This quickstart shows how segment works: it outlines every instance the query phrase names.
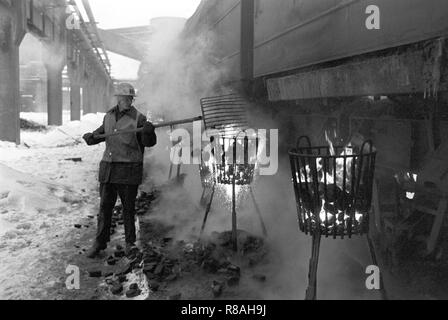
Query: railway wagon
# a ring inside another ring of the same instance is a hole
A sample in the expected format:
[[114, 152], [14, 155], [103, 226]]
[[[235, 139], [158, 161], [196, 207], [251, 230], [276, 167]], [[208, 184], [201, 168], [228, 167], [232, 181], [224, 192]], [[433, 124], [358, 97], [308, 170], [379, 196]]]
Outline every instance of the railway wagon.
[[[280, 129], [280, 143], [285, 149], [294, 144], [297, 137], [304, 134], [310, 136], [313, 144], [326, 144], [325, 134], [331, 132], [335, 143], [346, 143], [356, 134], [372, 140], [378, 153], [374, 203], [376, 208], [375, 223], [377, 230], [388, 235], [382, 237], [384, 247], [400, 238], [400, 232], [411, 234], [416, 230], [402, 227], [410, 212], [419, 207], [419, 213], [431, 228], [425, 236], [427, 254], [434, 253], [445, 212], [442, 205], [446, 201], [448, 188], [448, 170], [446, 157], [448, 130], [447, 64], [448, 2], [443, 0], [204, 0], [185, 26], [184, 34], [185, 38], [203, 35], [213, 39], [213, 50], [218, 66], [227, 70], [226, 83], [244, 91], [255, 103], [258, 115], [263, 114], [270, 118], [272, 127]], [[410, 208], [405, 195], [410, 195], [397, 177], [403, 174], [407, 177], [417, 177], [423, 188]], [[432, 209], [421, 206], [428, 185], [436, 186], [440, 192], [432, 201]]]

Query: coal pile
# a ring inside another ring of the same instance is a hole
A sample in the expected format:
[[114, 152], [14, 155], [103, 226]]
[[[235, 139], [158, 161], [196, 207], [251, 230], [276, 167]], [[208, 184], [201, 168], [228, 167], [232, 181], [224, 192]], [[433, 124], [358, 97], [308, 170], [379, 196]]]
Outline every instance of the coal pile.
[[[140, 232], [141, 250], [137, 249], [127, 256], [122, 246], [117, 246], [115, 251], [104, 261], [113, 271], [106, 279], [110, 293], [122, 297], [132, 298], [141, 294], [143, 288], [137, 286], [127, 287], [126, 283], [132, 282], [136, 274], [144, 275], [146, 279], [145, 288], [150, 290], [151, 298], [173, 299], [188, 298], [192, 293], [188, 291], [192, 284], [200, 287], [201, 297], [217, 298], [230, 294], [234, 290], [239, 288], [241, 279], [244, 274], [242, 270], [253, 267], [262, 262], [268, 253], [268, 249], [263, 239], [241, 230], [238, 231], [239, 253], [235, 254], [232, 243], [232, 231], [214, 232], [207, 238], [189, 241], [177, 240], [172, 236], [176, 233], [173, 226], [152, 218], [148, 214], [140, 222]], [[138, 215], [144, 215], [150, 212], [153, 201], [157, 198], [156, 194], [142, 193], [136, 201], [136, 210]], [[112, 230], [123, 223], [122, 205], [114, 207]], [[263, 279], [262, 275], [257, 279]]]
[[108, 257], [106, 261], [110, 268], [108, 272], [104, 271], [99, 275], [101, 271], [97, 271], [94, 275], [105, 277], [105, 281], [109, 286], [110, 292], [114, 295], [124, 295], [128, 298], [134, 298], [140, 295], [142, 292], [141, 288], [135, 283], [130, 284], [129, 289], [125, 292], [123, 284], [128, 281], [128, 275], [133, 272], [136, 272], [143, 269], [143, 253], [137, 248], [135, 248], [126, 256], [122, 247], [117, 245], [113, 255]]
[[149, 211], [151, 204], [156, 198], [156, 193], [154, 192], [150, 193], [142, 192], [138, 198], [136, 200], [136, 211], [137, 215], [143, 215]]
[[[122, 245], [117, 245], [114, 249], [113, 253], [105, 259], [105, 267], [100, 270], [92, 270], [88, 272], [90, 277], [104, 278], [111, 294], [117, 296], [122, 296], [130, 299], [137, 297], [142, 294], [142, 290], [137, 283], [131, 283], [126, 291], [123, 285], [130, 279], [129, 275], [132, 273], [145, 272], [149, 268], [144, 262], [146, 257], [144, 256], [143, 251], [136, 247], [127, 252]], [[143, 215], [147, 213], [150, 208], [152, 202], [156, 197], [155, 193], [148, 193], [142, 192], [136, 200], [136, 215]], [[123, 214], [123, 207], [121, 204], [114, 207], [112, 217], [111, 232], [111, 236], [115, 234], [118, 227], [124, 225]], [[149, 288], [153, 290], [155, 287]]]
[[231, 231], [219, 233], [215, 232], [206, 240], [191, 242], [175, 241], [165, 235], [173, 229], [158, 222], [152, 221], [144, 226], [144, 234], [153, 235], [143, 250], [143, 271], [147, 278], [150, 289], [154, 292], [167, 287], [173, 282], [193, 274], [200, 275], [202, 279], [211, 279], [209, 285], [210, 297], [219, 298], [227, 288], [235, 287], [239, 285], [242, 274], [241, 268], [253, 267], [262, 262], [268, 252], [263, 239], [240, 230], [238, 236], [241, 250], [238, 256], [238, 266], [234, 261], [235, 255], [231, 240]]
[[[240, 268], [234, 265], [230, 262], [235, 254], [233, 250], [231, 235], [232, 237], [232, 231], [222, 232], [223, 233], [214, 232], [208, 240], [204, 241], [199, 241], [192, 243], [186, 243], [181, 241], [177, 244], [182, 251], [183, 260], [188, 261], [189, 265], [194, 265], [198, 266], [207, 273], [218, 274], [216, 273], [226, 274], [230, 276], [240, 275]], [[261, 262], [268, 252], [263, 239], [252, 235], [244, 231], [238, 230], [238, 241], [240, 245], [240, 255], [249, 267]]]

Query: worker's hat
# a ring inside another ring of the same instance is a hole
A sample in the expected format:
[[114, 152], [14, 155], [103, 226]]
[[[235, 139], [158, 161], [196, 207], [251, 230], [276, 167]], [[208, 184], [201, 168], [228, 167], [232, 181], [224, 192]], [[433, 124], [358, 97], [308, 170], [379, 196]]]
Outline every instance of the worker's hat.
[[116, 86], [115, 93], [114, 95], [117, 96], [127, 96], [136, 97], [136, 93], [135, 89], [131, 84], [127, 83], [121, 83]]

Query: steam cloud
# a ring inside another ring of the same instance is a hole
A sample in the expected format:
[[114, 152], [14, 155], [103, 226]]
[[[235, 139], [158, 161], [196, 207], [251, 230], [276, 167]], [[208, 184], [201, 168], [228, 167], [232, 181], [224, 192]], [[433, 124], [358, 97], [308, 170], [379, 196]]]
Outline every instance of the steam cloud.
[[[227, 71], [215, 65], [213, 55], [214, 40], [212, 36], [203, 34], [187, 40], [180, 38], [182, 28], [175, 28], [155, 34], [147, 59], [143, 64], [140, 74], [139, 92], [140, 101], [154, 117], [161, 117], [167, 120], [175, 120], [200, 115], [200, 99], [217, 93], [224, 85]], [[311, 238], [299, 233], [287, 153], [280, 153], [280, 171], [274, 176], [260, 177], [254, 186], [254, 191], [270, 234], [267, 240], [270, 250], [268, 263], [248, 272], [261, 272], [267, 275], [269, 281], [261, 287], [254, 282], [248, 285], [260, 298], [271, 299], [303, 299], [307, 285], [308, 263], [311, 252]], [[369, 263], [368, 251], [361, 238], [350, 240], [323, 240], [320, 262], [318, 295], [320, 299], [343, 298], [355, 299], [372, 298], [372, 294], [365, 289], [364, 282], [366, 278], [364, 271]], [[193, 233], [198, 233], [204, 211], [198, 204], [202, 192], [198, 166], [191, 166], [182, 165], [182, 173], [186, 173], [183, 190], [166, 188], [157, 205], [155, 215], [159, 218], [175, 226], [174, 237], [185, 240]], [[159, 185], [167, 182], [170, 162], [170, 144], [167, 130], [158, 130], [159, 144], [149, 153], [146, 169], [148, 173], [148, 183]], [[230, 206], [224, 192], [221, 192], [214, 201], [206, 232], [225, 231], [231, 228]], [[237, 210], [239, 228], [257, 235], [261, 234], [258, 220], [249, 197], [243, 195]], [[284, 128], [289, 116], [279, 117], [275, 119], [268, 114], [262, 115], [258, 112], [252, 112], [251, 126], [268, 129]], [[312, 136], [314, 132], [304, 132]]]

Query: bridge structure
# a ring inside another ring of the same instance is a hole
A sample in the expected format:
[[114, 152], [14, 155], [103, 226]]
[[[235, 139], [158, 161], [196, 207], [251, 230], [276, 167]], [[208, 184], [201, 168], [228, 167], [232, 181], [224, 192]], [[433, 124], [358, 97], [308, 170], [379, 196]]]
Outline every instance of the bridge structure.
[[113, 80], [111, 76], [111, 66], [107, 52], [100, 38], [92, 11], [87, 0], [82, 1], [89, 20], [84, 19], [77, 4], [73, 1], [57, 0], [0, 0], [0, 140], [20, 143], [20, 72], [19, 59], [20, 45], [27, 34], [31, 34], [42, 43], [43, 53], [41, 62], [45, 66], [47, 82], [47, 101], [48, 125], [62, 125], [63, 117], [63, 70], [65, 69], [69, 77], [71, 120], [79, 120], [81, 116], [81, 104], [85, 113], [105, 111], [108, 106], [113, 92]]
[[119, 79], [113, 79], [111, 73], [111, 63], [108, 53], [110, 52], [144, 63], [148, 55], [148, 49], [156, 34], [182, 29], [185, 23], [184, 18], [162, 17], [152, 19], [148, 25], [106, 30], [98, 28], [93, 11], [88, 0], [0, 0], [0, 141], [10, 141], [20, 144], [21, 82], [28, 79], [21, 79], [20, 64], [20, 48], [27, 33], [40, 41], [43, 49], [42, 61], [36, 61], [45, 67], [47, 92], [46, 107], [48, 115], [48, 125], [59, 126], [63, 121], [63, 92], [69, 91], [70, 109], [70, 117], [71, 121], [80, 120], [82, 114], [106, 111], [110, 106], [114, 85]]

